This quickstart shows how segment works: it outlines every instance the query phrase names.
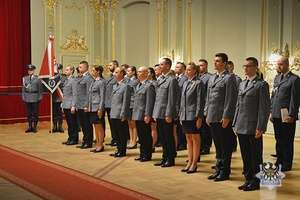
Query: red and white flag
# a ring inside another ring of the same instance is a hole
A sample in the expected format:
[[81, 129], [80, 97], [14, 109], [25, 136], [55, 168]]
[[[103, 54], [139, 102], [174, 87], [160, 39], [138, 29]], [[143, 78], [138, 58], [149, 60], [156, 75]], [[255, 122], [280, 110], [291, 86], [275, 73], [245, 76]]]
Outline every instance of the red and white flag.
[[59, 85], [61, 82], [60, 78], [59, 76], [55, 76], [56, 71], [57, 72], [55, 68], [55, 63], [54, 58], [55, 60], [54, 51], [54, 47], [53, 43], [54, 39], [53, 37], [50, 37], [46, 48], [42, 64], [39, 74], [39, 79], [40, 77], [41, 81], [50, 92], [53, 93], [56, 91], [61, 100], [62, 98], [62, 92], [60, 88], [59, 89]]
[[50, 37], [48, 41], [48, 43], [45, 52], [41, 68], [39, 74], [39, 78], [49, 78], [54, 77], [54, 65], [55, 67], [54, 58], [54, 48], [53, 44], [54, 38], [52, 37]]

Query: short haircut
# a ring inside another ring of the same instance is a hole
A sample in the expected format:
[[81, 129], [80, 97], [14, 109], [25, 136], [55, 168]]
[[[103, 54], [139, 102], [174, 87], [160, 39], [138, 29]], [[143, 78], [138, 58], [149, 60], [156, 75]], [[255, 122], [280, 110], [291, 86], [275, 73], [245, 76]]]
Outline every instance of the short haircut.
[[203, 62], [207, 64], [205, 65], [208, 65], [208, 61], [204, 59], [199, 59], [199, 62]]
[[111, 60], [113, 61], [109, 61], [118, 67], [119, 65], [118, 61], [116, 60]]
[[165, 57], [164, 59], [163, 57], [163, 59], [167, 65], [169, 65], [171, 69], [172, 63], [171, 59]]
[[80, 64], [84, 64], [88, 69], [89, 65], [87, 61], [81, 61]]
[[223, 53], [218, 53], [214, 56], [217, 57], [221, 57], [222, 58], [222, 62], [226, 62], [227, 63], [228, 62], [228, 58], [227, 54]]
[[123, 69], [128, 69], [129, 67], [129, 65], [127, 64], [122, 64], [121, 67], [125, 68]]
[[[72, 72], [73, 75], [75, 70], [74, 66], [69, 65], [68, 67], [69, 67]], [[76, 69], [77, 71], [77, 68]], [[79, 69], [78, 70], [79, 72]]]
[[184, 70], [186, 70], [186, 65], [182, 62], [177, 62], [177, 64], [181, 64], [182, 65]]
[[120, 68], [120, 72], [123, 74], [123, 78], [126, 74], [126, 73], [125, 69], [121, 67], [117, 67], [115, 70], [118, 68], [119, 70]]
[[246, 57], [246, 61], [252, 61], [254, 65], [255, 66], [259, 66], [258, 60], [256, 58], [252, 57], [248, 57], [247, 59]]

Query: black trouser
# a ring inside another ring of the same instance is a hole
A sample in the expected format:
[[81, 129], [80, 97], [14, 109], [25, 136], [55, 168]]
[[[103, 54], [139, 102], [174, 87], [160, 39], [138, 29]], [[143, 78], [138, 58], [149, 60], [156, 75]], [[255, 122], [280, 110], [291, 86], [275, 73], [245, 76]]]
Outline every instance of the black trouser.
[[206, 118], [204, 115], [203, 122], [201, 128], [201, 150], [209, 151], [212, 144], [212, 138], [210, 128], [207, 124], [206, 122]]
[[[237, 148], [237, 137], [234, 132], [233, 129], [230, 129], [231, 135], [232, 149], [232, 150], [236, 150]], [[232, 127], [232, 122], [230, 122], [228, 126]]]
[[61, 103], [62, 102], [52, 102], [53, 119], [53, 123], [56, 123], [57, 122], [61, 124], [63, 119], [62, 116], [62, 108], [60, 107]]
[[181, 126], [180, 121], [179, 119], [175, 121], [176, 125], [177, 125], [176, 129], [178, 140], [178, 144], [177, 149], [180, 145], [180, 147], [186, 147], [187, 143], [185, 133], [182, 132], [182, 124]]
[[277, 159], [276, 163], [288, 167], [292, 167], [294, 151], [294, 141], [296, 125], [296, 120], [292, 123], [282, 123], [282, 119], [277, 118], [273, 118], [273, 125], [275, 134], [276, 144], [276, 149]]
[[115, 134], [114, 127], [112, 125], [110, 115], [111, 108], [105, 108], [105, 111], [107, 115], [108, 121], [110, 126], [111, 134], [111, 141], [114, 142], [115, 142], [115, 138], [114, 140], [115, 136]]
[[147, 125], [143, 120], [140, 120], [136, 121], [136, 126], [140, 143], [140, 157], [142, 158], [151, 159], [152, 157], [152, 142], [151, 127], [151, 123], [150, 121]]
[[222, 124], [220, 123], [210, 123], [210, 127], [212, 136], [216, 150], [216, 156], [217, 160], [216, 165], [216, 172], [221, 174], [222, 175], [229, 176], [231, 171], [230, 167], [231, 167], [232, 147], [230, 134], [231, 134], [230, 130], [232, 127], [228, 125], [226, 128], [222, 128]]
[[174, 121], [173, 119], [171, 123], [167, 123], [165, 119], [157, 119], [157, 127], [160, 133], [163, 152], [162, 158], [163, 160], [167, 160], [173, 163], [176, 156], [176, 154], [175, 141], [173, 131]]
[[[39, 112], [38, 114], [39, 106], [40, 101], [38, 102], [25, 102], [26, 107], [27, 111], [27, 118], [29, 123], [33, 123], [32, 122], [36, 123], [38, 122]], [[32, 114], [33, 112], [33, 116], [32, 118]]]
[[128, 124], [128, 121], [126, 120], [125, 119], [122, 123], [121, 119], [115, 119], [111, 118], [111, 126], [115, 128], [112, 129], [115, 131], [115, 137], [114, 139], [117, 144], [117, 149], [121, 154], [125, 154], [126, 152], [127, 141], [126, 124]]
[[263, 145], [263, 136], [259, 137], [260, 138], [255, 138], [255, 134], [238, 134], [238, 136], [243, 164], [243, 168], [245, 179], [248, 181], [257, 180], [256, 175], [256, 174], [260, 172], [260, 164], [263, 164], [263, 156], [262, 158], [263, 149], [262, 151]]
[[91, 122], [90, 124], [90, 119], [89, 112], [87, 112], [85, 113], [83, 109], [78, 109], [78, 117], [82, 128], [83, 134], [83, 143], [85, 144], [92, 145], [93, 139], [93, 128]]
[[72, 114], [71, 111], [71, 109], [64, 109], [64, 113], [66, 118], [66, 120], [68, 127], [68, 134], [69, 136], [68, 141], [71, 141], [78, 142], [78, 128], [77, 117], [77, 113]]

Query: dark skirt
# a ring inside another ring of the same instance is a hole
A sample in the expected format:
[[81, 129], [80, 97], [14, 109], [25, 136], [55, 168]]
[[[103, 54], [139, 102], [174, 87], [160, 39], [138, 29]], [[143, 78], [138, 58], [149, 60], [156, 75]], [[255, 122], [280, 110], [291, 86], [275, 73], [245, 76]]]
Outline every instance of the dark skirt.
[[193, 121], [182, 121], [182, 131], [183, 133], [194, 134], [200, 134], [200, 129], [197, 129], [196, 124], [196, 120], [191, 120]]
[[127, 120], [132, 120], [133, 108], [130, 108], [129, 112], [129, 116]]
[[90, 112], [90, 123], [93, 124], [100, 124], [104, 125], [104, 113], [106, 112], [103, 112], [103, 115], [101, 119], [98, 118], [97, 112]]

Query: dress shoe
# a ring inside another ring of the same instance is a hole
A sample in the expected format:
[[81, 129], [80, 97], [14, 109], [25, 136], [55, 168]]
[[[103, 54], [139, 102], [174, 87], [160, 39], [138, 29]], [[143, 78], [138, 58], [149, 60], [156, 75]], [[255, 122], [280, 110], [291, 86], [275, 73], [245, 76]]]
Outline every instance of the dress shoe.
[[178, 152], [179, 151], [186, 150], [188, 148], [186, 146], [182, 145], [181, 145], [177, 147]]
[[136, 149], [137, 148], [137, 144], [135, 144], [135, 145], [131, 147], [132, 146], [128, 146], [125, 148], [130, 149]]
[[76, 148], [83, 148], [81, 147], [85, 144], [83, 143], [81, 144], [76, 146]]
[[97, 153], [105, 151], [104, 150], [104, 145], [102, 148], [98, 150], [96, 149], [94, 149], [93, 153]]
[[140, 162], [144, 162], [151, 161], [151, 158], [142, 158], [141, 157]]
[[243, 190], [246, 186], [250, 184], [250, 181], [245, 181], [245, 183], [237, 188], [240, 190]]
[[165, 160], [161, 159], [163, 160], [158, 161], [160, 162], [154, 163], [154, 166], [161, 166], [167, 161]]
[[154, 146], [157, 147], [161, 147], [162, 146], [160, 142], [156, 142]]
[[215, 166], [211, 166], [211, 169], [215, 169], [217, 167]]
[[114, 156], [119, 153], [119, 151], [115, 151], [115, 152], [108, 155], [113, 156]]
[[220, 175], [215, 178], [214, 179], [215, 182], [224, 181], [229, 179], [229, 176], [221, 175]]
[[69, 141], [65, 144], [68, 145], [74, 145], [78, 144], [78, 142], [74, 141]]
[[165, 163], [160, 166], [162, 167], [170, 167], [175, 165], [174, 161], [166, 161]]
[[189, 170], [185, 173], [189, 174], [196, 173], [198, 167], [197, 167], [193, 170]]
[[83, 144], [81, 147], [81, 149], [91, 148], [92, 146], [92, 144]]
[[243, 191], [250, 191], [259, 190], [260, 188], [260, 187], [259, 183], [257, 183], [252, 181], [246, 186], [244, 186]]
[[37, 129], [35, 128], [33, 128], [32, 131], [33, 133], [37, 133]]
[[64, 144], [64, 145], [68, 143], [69, 141], [68, 139], [67, 141], [63, 141], [62, 144]]
[[215, 177], [219, 176], [219, 173], [215, 172], [217, 173], [215, 173], [212, 175], [207, 177], [207, 179], [211, 180], [217, 178]]
[[94, 141], [93, 139], [93, 143], [97, 143], [97, 142], [96, 138]]
[[272, 157], [277, 157], [277, 154], [271, 154]]
[[115, 153], [114, 157], [122, 157], [126, 156], [126, 153], [122, 153], [120, 152], [116, 154]]
[[200, 155], [206, 155], [211, 153], [209, 152], [211, 151], [207, 150], [204, 149], [200, 151]]
[[28, 133], [33, 131], [33, 129], [31, 128], [27, 128], [29, 129], [25, 130], [25, 133]]
[[111, 142], [107, 142], [109, 143], [105, 143], [105, 145], [111, 145], [113, 143]]
[[111, 146], [117, 146], [117, 142], [113, 142], [112, 141]]
[[284, 165], [281, 169], [282, 172], [290, 171], [291, 169], [291, 167], [285, 166]]
[[139, 157], [134, 158], [135, 161], [139, 161], [143, 158]]
[[180, 172], [185, 172], [189, 171], [189, 168], [185, 168], [180, 170], [182, 171]]

